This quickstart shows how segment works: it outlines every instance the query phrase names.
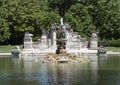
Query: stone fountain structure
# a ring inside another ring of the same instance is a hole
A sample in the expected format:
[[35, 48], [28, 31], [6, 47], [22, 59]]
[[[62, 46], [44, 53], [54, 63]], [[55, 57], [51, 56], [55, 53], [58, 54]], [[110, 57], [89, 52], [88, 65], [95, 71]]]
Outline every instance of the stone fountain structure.
[[[39, 38], [37, 42], [34, 42], [32, 41], [32, 37], [33, 35], [29, 33], [25, 33], [24, 40], [24, 48], [21, 53], [22, 57], [23, 58], [27, 60], [32, 60], [36, 58], [44, 56], [50, 53], [57, 53], [57, 50], [61, 47], [65, 49], [66, 53], [71, 54], [77, 55], [79, 56], [83, 56], [88, 58], [88, 56], [92, 54], [93, 55], [97, 55], [98, 51], [98, 39], [97, 34], [96, 32], [92, 33], [92, 35], [90, 39], [90, 42], [89, 40], [88, 42], [86, 38], [82, 38], [81, 35], [80, 35], [76, 32], [74, 32], [71, 28], [71, 26], [67, 23], [63, 23], [63, 19], [61, 19], [61, 24], [59, 25], [55, 24], [57, 23], [52, 24], [52, 29], [48, 31], [42, 31], [42, 35], [40, 40]], [[93, 60], [97, 60], [97, 57], [89, 57]]]

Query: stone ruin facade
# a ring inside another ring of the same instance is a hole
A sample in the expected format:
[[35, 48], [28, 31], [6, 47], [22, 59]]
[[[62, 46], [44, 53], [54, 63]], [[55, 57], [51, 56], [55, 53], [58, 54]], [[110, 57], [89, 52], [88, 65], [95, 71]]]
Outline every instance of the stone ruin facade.
[[[32, 39], [32, 37], [33, 35], [29, 33], [25, 33], [24, 40], [24, 48], [22, 52], [23, 55], [28, 54], [28, 55], [31, 54], [37, 55], [44, 54], [52, 53], [56, 53], [57, 49], [62, 46], [66, 51], [66, 53], [71, 54], [80, 55], [97, 54], [98, 50], [98, 40], [97, 33], [92, 33], [92, 35], [90, 39], [90, 41], [86, 41], [88, 40], [86, 38], [82, 38], [81, 35], [80, 35], [76, 32], [74, 32], [71, 28], [71, 26], [67, 23], [63, 24], [62, 20], [60, 25], [57, 25], [55, 22], [52, 26], [52, 29], [48, 31], [44, 31], [43, 30], [42, 35], [40, 40], [39, 38], [37, 42], [33, 42]], [[58, 38], [59, 37], [61, 38]]]

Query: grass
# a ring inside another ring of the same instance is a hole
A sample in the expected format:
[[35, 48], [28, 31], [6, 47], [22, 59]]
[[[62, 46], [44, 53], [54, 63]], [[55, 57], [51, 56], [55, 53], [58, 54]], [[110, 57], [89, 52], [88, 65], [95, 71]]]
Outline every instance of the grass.
[[12, 46], [7, 45], [3, 45], [1, 46], [0, 47], [0, 53], [10, 53], [12, 49], [16, 46], [20, 46], [21, 49], [22, 47], [22, 45], [10, 45]]
[[104, 48], [108, 51], [119, 52], [120, 52], [120, 47], [106, 47]]

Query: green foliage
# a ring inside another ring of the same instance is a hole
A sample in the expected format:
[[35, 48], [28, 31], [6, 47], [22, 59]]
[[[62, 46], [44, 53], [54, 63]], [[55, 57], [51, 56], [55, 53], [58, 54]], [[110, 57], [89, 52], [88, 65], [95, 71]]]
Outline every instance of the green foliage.
[[99, 39], [99, 44], [101, 44], [105, 46], [109, 46], [120, 47], [120, 39], [112, 39], [110, 40], [104, 39], [100, 40]]
[[37, 23], [40, 27], [41, 25], [41, 29], [47, 29], [45, 30], [51, 29], [51, 24], [54, 22], [58, 23], [60, 19], [60, 17], [57, 13], [53, 12], [45, 12], [40, 15], [39, 16], [37, 19]]
[[90, 37], [92, 31], [94, 31], [95, 27], [93, 23], [92, 22], [92, 18], [89, 14], [88, 12], [88, 8], [81, 4], [76, 4], [72, 6], [71, 7], [68, 11], [68, 13], [66, 15], [67, 20], [66, 21], [70, 22], [72, 26], [72, 28], [80, 34], [85, 37], [85, 36], [88, 37], [89, 36]]
[[12, 1], [7, 2], [6, 6], [9, 11], [9, 14], [8, 21], [12, 23], [11, 24], [16, 31], [33, 31], [37, 29], [46, 29], [50, 28], [50, 24], [56, 21], [58, 21], [59, 17], [59, 15], [53, 12], [46, 12], [39, 9], [41, 9], [40, 2], [37, 0], [27, 0], [23, 1], [19, 0], [19, 1], [14, 0]]
[[[0, 42], [3, 41], [7, 40], [9, 37], [10, 36], [10, 39], [15, 39], [15, 40], [19, 39], [23, 39], [24, 33], [24, 32], [28, 31], [33, 33], [35, 37], [39, 37], [42, 32], [40, 31], [44, 29], [48, 30], [51, 29], [51, 24], [55, 22], [59, 23], [60, 17], [61, 15], [67, 23], [68, 22], [72, 25], [72, 29], [75, 31], [76, 31], [81, 35], [88, 38], [89, 37], [90, 37], [92, 31], [99, 31], [99, 35], [100, 39], [104, 39], [108, 40], [115, 39], [115, 40], [120, 39], [120, 1], [118, 0], [1, 0], [0, 3], [0, 34], [1, 34], [0, 38]], [[3, 5], [4, 3], [4, 7]], [[10, 28], [10, 32], [9, 30]]]
[[120, 8], [119, 4], [120, 4], [119, 0], [109, 0], [111, 1], [105, 0], [94, 0], [93, 2], [89, 2], [92, 0], [88, 0], [88, 4], [86, 0], [86, 5], [91, 6], [92, 3], [92, 7], [90, 8], [89, 9], [89, 14], [92, 16], [94, 25], [96, 26], [96, 30], [99, 30], [99, 34], [101, 39], [105, 38], [106, 39], [113, 39], [111, 38], [119, 39], [120, 37], [117, 36], [120, 36]]
[[19, 0], [8, 0], [6, 4], [6, 8], [9, 10], [8, 15], [8, 19], [7, 19], [11, 24], [11, 26], [15, 29], [13, 30], [20, 31], [34, 31], [35, 24], [34, 23], [36, 22], [34, 22], [37, 18], [40, 13], [39, 9], [38, 5], [39, 6], [36, 0], [21, 0], [23, 1]]
[[120, 47], [120, 39], [117, 40], [113, 39], [111, 40], [109, 40], [110, 47], [111, 46], [113, 46]]
[[47, 10], [46, 5], [44, 9], [42, 4], [46, 4], [42, 2], [44, 1], [34, 0], [21, 0], [23, 1], [19, 0], [8, 0], [5, 4], [5, 6], [8, 11], [8, 16], [6, 20], [11, 24], [9, 25], [11, 33], [12, 33], [11, 38], [12, 39], [16, 39], [16, 41], [19, 37], [19, 39], [23, 38], [23, 36], [24, 32], [28, 31], [33, 33], [34, 34], [38, 36], [39, 34], [40, 36], [40, 31], [43, 29], [50, 29], [52, 23], [54, 22], [58, 22], [58, 21], [60, 18], [60, 16], [56, 13], [52, 11], [50, 12], [45, 11]]
[[7, 15], [7, 11], [3, 5], [3, 4], [4, 3], [0, 2], [1, 3], [0, 8], [0, 42], [4, 42], [5, 40], [9, 39], [10, 34], [9, 31], [9, 25], [6, 20]]
[[40, 10], [47, 11], [48, 11], [48, 0], [39, 0], [39, 2]]
[[39, 41], [37, 40], [41, 37], [39, 36], [33, 36], [33, 40], [32, 38], [33, 41]]
[[49, 8], [51, 8], [53, 10], [58, 12], [60, 16], [64, 16], [66, 11], [78, 0], [48, 0], [48, 4]]

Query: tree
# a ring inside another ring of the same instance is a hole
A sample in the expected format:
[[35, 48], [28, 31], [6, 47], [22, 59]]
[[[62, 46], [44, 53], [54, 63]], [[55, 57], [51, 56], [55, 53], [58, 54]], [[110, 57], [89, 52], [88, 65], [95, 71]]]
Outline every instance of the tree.
[[71, 6], [77, 2], [77, 0], [48, 0], [48, 4], [49, 8], [51, 8], [53, 10], [58, 12], [60, 16], [64, 17], [66, 11], [68, 11], [68, 10]]
[[81, 4], [82, 2], [85, 6], [89, 6], [89, 8], [88, 8], [90, 16], [93, 18], [93, 23], [96, 27], [96, 31], [97, 30], [99, 31], [99, 35], [101, 39], [110, 39], [114, 38], [115, 39], [119, 39], [120, 37], [117, 36], [120, 36], [120, 1], [118, 0], [91, 0], [93, 1], [89, 0], [81, 0]]
[[[87, 14], [89, 15], [89, 19], [91, 20], [90, 22], [94, 25], [92, 25], [95, 30], [99, 31], [99, 37], [102, 39], [110, 39], [114, 38], [115, 39], [119, 39], [120, 37], [117, 36], [120, 36], [120, 1], [118, 0], [80, 0], [79, 4], [83, 5], [84, 8], [80, 9], [81, 11], [84, 10], [85, 7], [85, 11], [86, 9], [88, 13]], [[80, 22], [79, 24], [75, 24], [76, 21], [76, 23], [79, 21], [75, 19], [80, 17], [73, 17], [74, 19], [74, 26], [78, 26], [79, 27], [78, 25], [82, 26], [84, 25], [83, 20], [80, 25]], [[74, 13], [75, 14], [77, 12], [79, 13], [75, 15], [79, 16], [82, 13], [78, 10], [77, 9], [77, 7], [76, 7], [73, 13]], [[73, 14], [69, 13], [69, 16], [70, 14], [69, 18], [73, 16]], [[84, 14], [86, 18], [88, 17]], [[82, 20], [81, 18], [79, 19]], [[85, 25], [88, 26], [90, 25]], [[89, 31], [88, 32], [89, 34]]]
[[71, 23], [72, 24], [72, 28], [80, 34], [85, 37], [86, 35], [86, 37], [90, 37], [92, 31], [94, 31], [95, 27], [93, 23], [92, 22], [92, 17], [90, 16], [86, 6], [85, 6], [81, 4], [76, 4], [72, 6], [71, 7], [67, 13], [66, 14], [67, 21]]
[[[7, 9], [8, 11], [9, 9], [7, 20], [10, 24], [10, 30], [12, 34], [11, 37], [11, 39], [17, 40], [17, 39], [21, 40], [20, 39], [22, 40], [23, 38], [24, 31], [25, 32], [31, 32], [36, 35], [39, 35], [39, 37], [42, 29], [47, 29], [51, 27], [51, 23], [56, 22], [56, 21], [59, 17], [59, 15], [54, 12], [46, 12], [46, 10], [43, 10], [41, 5], [39, 4], [41, 4], [39, 0], [21, 0], [23, 1], [19, 0], [8, 0], [5, 5]], [[22, 42], [22, 41], [18, 41], [18, 42]]]
[[37, 17], [37, 15], [41, 14], [38, 12], [40, 12], [37, 2], [37, 0], [21, 0], [23, 1], [19, 0], [14, 0], [10, 1], [12, 0], [8, 0], [6, 4], [6, 8], [9, 10], [8, 14], [8, 18], [7, 20], [11, 23], [11, 27], [13, 27], [15, 31], [34, 31], [34, 25], [33, 23]]
[[[10, 37], [10, 39], [14, 39], [15, 41], [22, 42], [23, 36], [24, 36], [24, 32], [28, 31], [33, 33], [36, 36], [40, 36], [41, 32], [41, 30], [46, 29], [46, 30], [51, 29], [51, 24], [54, 22], [59, 22], [60, 16], [64, 18], [66, 22], [70, 22], [70, 23], [72, 26], [73, 30], [77, 31], [80, 34], [85, 37], [89, 37], [90, 36], [92, 31], [99, 31], [99, 37], [102, 39], [119, 39], [120, 33], [120, 1], [118, 0], [1, 0], [0, 3], [0, 8], [0, 32], [2, 36], [0, 36], [0, 41], [4, 41], [8, 39]], [[3, 5], [4, 2], [4, 7]], [[11, 32], [11, 37], [10, 34]]]
[[2, 2], [0, 2], [0, 42], [3, 42], [7, 40], [8, 39], [9, 39], [10, 34], [9, 29], [9, 25], [6, 20], [7, 15], [7, 11], [4, 6], [4, 3]]

